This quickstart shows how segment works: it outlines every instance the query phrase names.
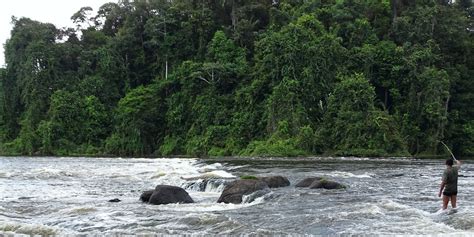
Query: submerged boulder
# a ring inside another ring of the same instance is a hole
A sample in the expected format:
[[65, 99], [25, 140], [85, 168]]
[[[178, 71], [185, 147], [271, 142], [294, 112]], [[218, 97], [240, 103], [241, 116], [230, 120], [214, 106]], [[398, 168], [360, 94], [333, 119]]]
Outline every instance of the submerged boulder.
[[150, 198], [154, 191], [155, 190], [149, 190], [144, 192], [143, 192], [140, 197], [140, 200], [143, 202], [148, 202]]
[[184, 189], [179, 187], [166, 185], [159, 185], [153, 190], [145, 191], [140, 197], [141, 201], [156, 205], [175, 203], [194, 203], [193, 199], [189, 195]]
[[268, 184], [260, 180], [246, 179], [241, 180], [235, 180], [225, 187], [222, 193], [217, 202], [220, 203], [230, 203], [237, 204], [242, 203], [243, 197], [244, 195], [248, 195], [260, 190], [269, 189]]
[[121, 200], [117, 198], [112, 199], [108, 200], [108, 202], [121, 202]]
[[299, 182], [294, 186], [299, 187], [308, 187], [310, 186], [316, 181], [322, 180], [324, 178], [318, 177], [309, 177], [311, 178], [306, 178]]
[[334, 181], [330, 181], [323, 179], [316, 181], [312, 183], [309, 187], [311, 189], [316, 189], [320, 188], [329, 189], [341, 189], [346, 188], [345, 186], [339, 183]]
[[267, 177], [259, 177], [258, 179], [266, 183], [269, 187], [269, 188], [273, 188], [289, 186], [290, 184], [289, 180], [285, 177], [281, 176], [271, 176]]

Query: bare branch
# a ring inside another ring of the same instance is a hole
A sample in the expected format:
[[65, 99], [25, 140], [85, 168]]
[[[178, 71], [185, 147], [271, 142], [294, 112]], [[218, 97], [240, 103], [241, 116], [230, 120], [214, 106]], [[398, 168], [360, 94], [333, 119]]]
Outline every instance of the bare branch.
[[203, 77], [202, 76], [198, 76], [198, 79], [202, 80], [207, 83], [210, 84], [211, 84], [210, 81], [209, 81]]

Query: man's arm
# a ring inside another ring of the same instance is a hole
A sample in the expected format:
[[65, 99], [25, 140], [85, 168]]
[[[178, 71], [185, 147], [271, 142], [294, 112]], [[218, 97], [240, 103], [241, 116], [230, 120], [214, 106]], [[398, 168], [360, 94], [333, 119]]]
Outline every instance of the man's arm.
[[461, 167], [462, 163], [461, 161], [457, 160], [455, 160], [456, 165], [454, 166], [457, 166], [459, 169]]
[[446, 183], [443, 181], [441, 183], [439, 192], [438, 197], [441, 197], [441, 195]]

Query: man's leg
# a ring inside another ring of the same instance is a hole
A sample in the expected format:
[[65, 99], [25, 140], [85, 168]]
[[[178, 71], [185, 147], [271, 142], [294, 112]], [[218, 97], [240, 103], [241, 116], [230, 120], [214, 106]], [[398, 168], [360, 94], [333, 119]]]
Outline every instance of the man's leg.
[[445, 195], [443, 195], [443, 205], [442, 209], [444, 210], [448, 208], [447, 207], [449, 202], [450, 197]]
[[457, 199], [457, 195], [452, 195], [451, 198], [451, 202], [452, 208], [456, 208]]

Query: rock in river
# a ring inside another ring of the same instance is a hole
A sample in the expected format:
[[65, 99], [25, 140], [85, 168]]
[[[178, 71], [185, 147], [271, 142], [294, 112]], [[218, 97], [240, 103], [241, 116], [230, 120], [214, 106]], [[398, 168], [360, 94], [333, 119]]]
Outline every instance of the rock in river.
[[189, 195], [185, 190], [179, 187], [166, 185], [157, 185], [155, 190], [146, 191], [141, 195], [140, 199], [144, 202], [148, 202], [148, 203], [157, 205], [175, 203], [194, 203], [193, 199]]
[[149, 190], [144, 192], [143, 192], [140, 197], [140, 200], [143, 202], [148, 202], [150, 198], [154, 191], [155, 190]]
[[307, 187], [312, 186], [310, 185], [316, 181], [322, 180], [324, 178], [318, 177], [309, 177], [311, 178], [306, 178], [299, 182], [294, 186], [299, 187]]
[[281, 176], [271, 176], [267, 177], [259, 177], [258, 179], [266, 183], [269, 187], [270, 188], [275, 188], [289, 186], [290, 184], [289, 180], [285, 177]]
[[309, 187], [311, 189], [323, 188], [326, 189], [341, 189], [346, 188], [345, 186], [339, 183], [334, 181], [330, 181], [323, 179], [316, 181], [312, 183]]
[[248, 195], [260, 190], [268, 189], [268, 184], [260, 180], [245, 179], [243, 180], [238, 180], [234, 181], [227, 185], [219, 198], [217, 202], [220, 203], [229, 203], [238, 204], [242, 202], [243, 195]]

